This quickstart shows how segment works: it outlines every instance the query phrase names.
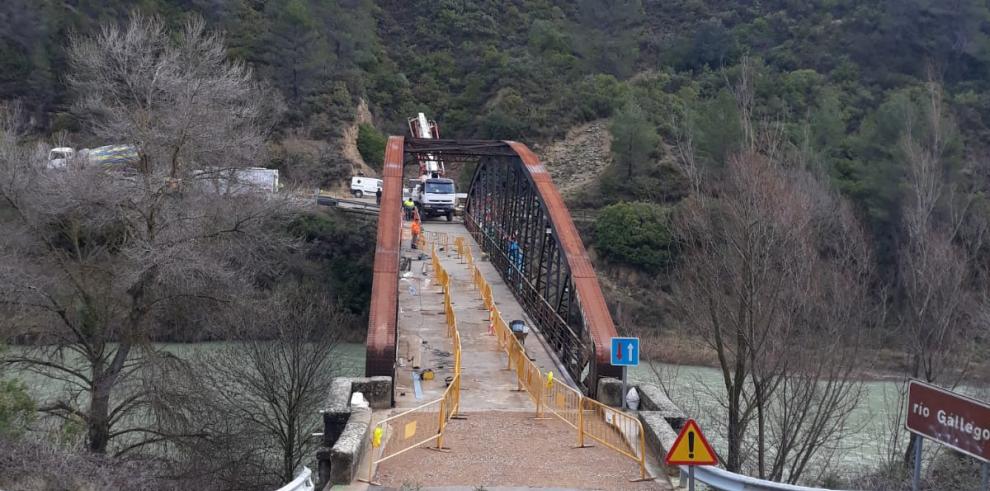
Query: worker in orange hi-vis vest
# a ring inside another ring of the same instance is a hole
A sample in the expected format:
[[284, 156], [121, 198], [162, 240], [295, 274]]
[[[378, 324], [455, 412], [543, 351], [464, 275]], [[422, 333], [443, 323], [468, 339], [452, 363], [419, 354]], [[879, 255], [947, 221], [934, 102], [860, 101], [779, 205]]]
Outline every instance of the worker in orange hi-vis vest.
[[421, 227], [419, 219], [414, 219], [411, 225], [411, 232], [412, 236], [411, 245], [411, 249], [417, 249], [417, 241], [419, 236], [421, 232]]

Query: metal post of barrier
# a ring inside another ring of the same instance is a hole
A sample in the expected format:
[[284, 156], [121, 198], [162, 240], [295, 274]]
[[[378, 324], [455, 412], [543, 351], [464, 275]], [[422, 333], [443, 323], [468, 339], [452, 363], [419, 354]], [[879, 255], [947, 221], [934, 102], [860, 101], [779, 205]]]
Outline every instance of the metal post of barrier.
[[585, 448], [586, 446], [584, 442], [584, 398], [580, 397], [578, 404], [578, 448]]
[[439, 412], [438, 416], [439, 420], [439, 427], [436, 447], [431, 449], [438, 451], [449, 451], [449, 448], [443, 446], [443, 434], [445, 430], [447, 420], [446, 415], [447, 391], [445, 391], [444, 396], [440, 399]]
[[[513, 354], [511, 345], [507, 344], [505, 348], [507, 353], [507, 370], [512, 370], [512, 362]], [[496, 329], [499, 333], [500, 337], [505, 334], [501, 330], [501, 326], [496, 322]]]
[[436, 448], [438, 450], [442, 449], [444, 425], [445, 423], [445, 409], [446, 397], [441, 399], [439, 409], [439, 429]]
[[[368, 477], [367, 482], [370, 484], [376, 485], [379, 483], [375, 483], [373, 477], [373, 466], [375, 459], [375, 449], [381, 444], [380, 440], [373, 436], [372, 443], [372, 447], [367, 458], [368, 458]], [[374, 435], [376, 430], [382, 426], [376, 426], [372, 431], [372, 435]]]
[[537, 381], [538, 393], [536, 396], [536, 419], [544, 419], [543, 410], [543, 390], [542, 377], [537, 373]]
[[516, 391], [520, 392], [525, 390], [523, 384], [523, 377], [525, 377], [525, 373], [523, 367], [521, 352], [519, 351], [517, 343], [513, 343], [514, 349], [514, 355], [516, 359], [516, 369], [517, 387]]

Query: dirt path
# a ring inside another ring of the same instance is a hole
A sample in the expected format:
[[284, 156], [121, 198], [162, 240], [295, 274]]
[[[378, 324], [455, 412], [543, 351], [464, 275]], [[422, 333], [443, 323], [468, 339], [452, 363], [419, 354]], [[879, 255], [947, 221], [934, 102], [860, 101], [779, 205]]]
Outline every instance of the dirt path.
[[637, 463], [603, 447], [573, 448], [576, 443], [574, 430], [555, 418], [536, 420], [528, 413], [497, 411], [469, 413], [466, 420], [452, 420], [448, 428], [444, 446], [451, 448], [449, 453], [420, 448], [380, 464], [376, 477], [378, 482], [384, 486], [397, 488], [406, 485], [414, 490], [417, 485], [442, 486], [517, 486], [615, 490], [673, 490], [666, 481], [628, 482], [640, 476]]

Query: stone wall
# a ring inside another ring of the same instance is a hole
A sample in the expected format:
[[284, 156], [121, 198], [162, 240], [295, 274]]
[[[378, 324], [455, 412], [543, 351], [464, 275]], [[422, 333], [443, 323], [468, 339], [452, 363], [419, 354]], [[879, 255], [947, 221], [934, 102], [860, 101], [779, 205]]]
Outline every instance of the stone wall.
[[385, 376], [373, 377], [338, 377], [334, 381], [323, 410], [324, 430], [322, 446], [317, 450], [318, 468], [318, 490], [329, 484], [348, 484], [355, 478], [356, 467], [363, 453], [371, 418], [371, 409], [351, 407], [350, 400], [353, 393], [361, 392], [368, 401], [372, 409], [387, 409], [391, 407], [392, 399], [392, 378]]

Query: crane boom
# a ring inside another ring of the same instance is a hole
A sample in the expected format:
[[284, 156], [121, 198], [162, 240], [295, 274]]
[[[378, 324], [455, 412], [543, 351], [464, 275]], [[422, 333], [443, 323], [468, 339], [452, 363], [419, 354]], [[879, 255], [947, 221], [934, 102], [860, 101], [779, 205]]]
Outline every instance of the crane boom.
[[[417, 117], [409, 119], [410, 134], [415, 138], [430, 139], [439, 139], [439, 131], [438, 126], [435, 121], [429, 121], [424, 113], [418, 113]], [[424, 158], [420, 158], [419, 162], [420, 168], [420, 180], [424, 180], [428, 178], [439, 178], [445, 176], [445, 169], [442, 160], [431, 154], [427, 154]]]

